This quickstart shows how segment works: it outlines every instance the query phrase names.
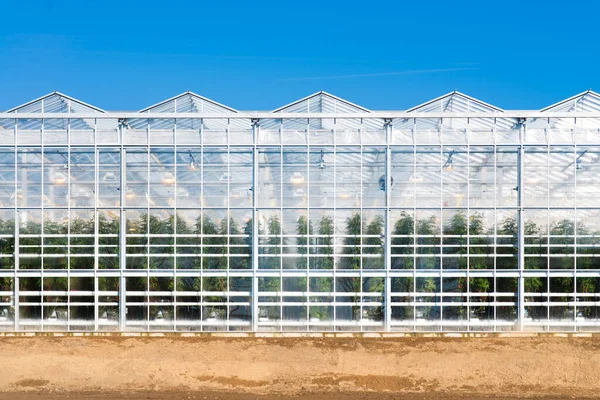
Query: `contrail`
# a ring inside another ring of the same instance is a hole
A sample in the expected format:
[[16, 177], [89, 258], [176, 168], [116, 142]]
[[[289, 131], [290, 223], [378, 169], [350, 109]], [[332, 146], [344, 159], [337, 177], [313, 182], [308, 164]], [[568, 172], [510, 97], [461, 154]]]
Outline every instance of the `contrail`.
[[306, 77], [286, 78], [278, 79], [278, 81], [297, 81], [316, 80], [339, 79], [348, 79], [366, 77], [392, 76], [397, 75], [407, 75], [420, 74], [433, 73], [452, 72], [459, 71], [478, 70], [478, 68], [447, 68], [445, 69], [431, 69], [411, 70], [399, 71], [376, 73], [359, 74], [343, 75], [323, 76], [317, 77]]

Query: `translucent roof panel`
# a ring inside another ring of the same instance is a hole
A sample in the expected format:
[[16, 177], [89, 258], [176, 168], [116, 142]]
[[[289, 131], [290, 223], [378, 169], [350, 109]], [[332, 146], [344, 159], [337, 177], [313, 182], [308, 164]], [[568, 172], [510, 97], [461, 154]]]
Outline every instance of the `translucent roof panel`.
[[[226, 114], [237, 113], [237, 110], [224, 105], [189, 91], [140, 110], [140, 113], [172, 113], [176, 112], [181, 113], [193, 113]], [[202, 128], [206, 130], [226, 130], [229, 124], [229, 129], [250, 129], [252, 122], [236, 119], [228, 121], [225, 115], [223, 119], [206, 119], [202, 121]], [[150, 128], [156, 130], [172, 130], [175, 126], [175, 120], [155, 120], [150, 122]], [[180, 119], [176, 122], [178, 129], [199, 129], [200, 125], [197, 120], [187, 119]], [[129, 122], [132, 127], [138, 129], [148, 125], [148, 119], [136, 119]]]
[[456, 91], [454, 91], [414, 107], [407, 110], [409, 112], [503, 112], [503, 110], [499, 108], [469, 96]]
[[[539, 111], [545, 112], [547, 111], [554, 112], [600, 112], [600, 94], [589, 90], [554, 104]], [[570, 129], [575, 127], [575, 118], [552, 118], [550, 119], [535, 119], [527, 123], [529, 127], [539, 129], [545, 128], [552, 129], [561, 129], [563, 128]], [[581, 118], [577, 120], [577, 127], [585, 129], [600, 129], [600, 119]]]
[[358, 113], [369, 112], [369, 110], [323, 91], [321, 91], [314, 94], [298, 100], [276, 109], [272, 112], [303, 113]]
[[554, 104], [541, 110], [543, 112], [549, 111], [560, 112], [600, 112], [600, 94], [594, 92], [590, 90], [587, 91]]
[[[6, 112], [15, 114], [24, 113], [67, 113], [71, 114], [84, 113], [103, 113], [106, 111], [76, 99], [58, 92], [54, 92], [9, 110]], [[94, 126], [94, 121], [89, 119], [71, 118], [68, 124], [67, 119], [48, 119], [43, 122], [43, 126], [45, 130], [66, 130], [69, 126], [72, 131], [83, 130], [91, 130]], [[41, 120], [32, 119], [26, 120], [21, 119], [18, 124], [20, 130], [39, 130], [43, 127]]]
[[10, 113], [83, 113], [104, 112], [104, 110], [88, 104], [76, 99], [58, 92], [54, 92], [47, 95], [31, 101], [20, 106], [11, 109], [6, 112]]
[[227, 106], [221, 104], [209, 99], [189, 91], [184, 93], [143, 109], [139, 112], [150, 112], [157, 113], [164, 112], [197, 113], [236, 113], [236, 110]]
[[[407, 112], [421, 113], [458, 113], [465, 112], [500, 113], [504, 112], [502, 109], [479, 100], [459, 92], [455, 91], [413, 107], [407, 110]], [[417, 130], [437, 130], [441, 129], [458, 130], [489, 130], [495, 127], [502, 129], [512, 129], [516, 121], [509, 119], [497, 118], [495, 122], [493, 118], [470, 119], [462, 118], [433, 118], [429, 119], [425, 118], [421, 118], [417, 120]], [[398, 119], [393, 121], [393, 127], [401, 129], [410, 129], [414, 127], [414, 119]]]
[[[363, 113], [369, 113], [370, 110], [323, 91], [320, 91], [276, 109], [272, 113], [340, 113], [344, 114]], [[306, 120], [284, 120], [283, 129], [298, 130], [303, 130], [307, 129], [316, 130], [332, 130], [330, 129], [357, 131], [360, 129], [365, 130], [376, 130], [381, 129], [384, 121], [370, 120], [366, 120], [361, 123], [360, 119], [352, 119], [340, 118], [335, 121], [335, 127], [333, 119], [322, 119], [318, 120], [314, 119], [307, 122]], [[262, 122], [261, 126], [266, 129], [278, 129], [280, 125], [280, 120], [271, 120]]]

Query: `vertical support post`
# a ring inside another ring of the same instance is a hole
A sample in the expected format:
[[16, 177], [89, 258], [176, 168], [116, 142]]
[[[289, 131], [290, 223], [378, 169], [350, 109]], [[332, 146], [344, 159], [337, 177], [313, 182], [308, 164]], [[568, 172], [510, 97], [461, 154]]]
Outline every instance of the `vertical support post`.
[[518, 288], [519, 292], [518, 297], [518, 330], [523, 332], [524, 326], [524, 319], [525, 311], [524, 300], [525, 294], [524, 283], [524, 266], [525, 262], [524, 253], [524, 222], [523, 199], [523, 189], [524, 149], [524, 119], [519, 122], [519, 150], [517, 176], [518, 210], [519, 221], [518, 222], [518, 261], [519, 277]]
[[391, 194], [393, 178], [392, 175], [391, 161], [392, 161], [390, 144], [391, 142], [391, 120], [386, 120], [384, 126], [386, 138], [386, 164], [385, 203], [385, 233], [384, 244], [385, 266], [385, 282], [384, 289], [385, 293], [384, 310], [384, 331], [391, 331], [391, 318], [392, 314], [391, 303], [391, 279], [390, 275], [391, 265]]
[[258, 305], [258, 279], [257, 275], [258, 265], [258, 223], [259, 225], [257, 207], [258, 193], [258, 151], [257, 147], [259, 132], [258, 120], [253, 120], [252, 123], [253, 143], [252, 182], [252, 266], [252, 331], [257, 333], [258, 329], [259, 310]]
[[[14, 267], [13, 296], [14, 318], [14, 329], [17, 333], [20, 329], [19, 290], [19, 272], [20, 258], [19, 253], [20, 243], [19, 239], [20, 233], [20, 216], [18, 208], [20, 205], [18, 201], [18, 195], [15, 195], [13, 206], [14, 206], [14, 218], [15, 222], [14, 229]], [[15, 176], [14, 180], [15, 188], [15, 194], [18, 194], [18, 163], [17, 165], [18, 157], [17, 146], [14, 147], [14, 160]], [[18, 143], [17, 136], [18, 138], [18, 119], [15, 119], [14, 133], [15, 143]]]
[[19, 258], [19, 241], [20, 217], [20, 213], [17, 211], [15, 211], [15, 245], [14, 243], [15, 253], [14, 261], [15, 265], [15, 272], [13, 286], [14, 295], [13, 299], [14, 313], [14, 327], [16, 333], [20, 330], [19, 289], [19, 273], [18, 275], [20, 259]]
[[95, 121], [94, 134], [94, 158], [95, 162], [94, 171], [95, 180], [94, 195], [94, 332], [99, 332], [99, 297], [98, 292], [99, 288], [98, 279], [99, 279], [98, 272], [100, 268], [99, 263], [99, 217], [98, 213], [99, 199], [99, 163], [100, 159], [99, 155], [99, 151], [97, 147], [97, 127]]
[[126, 281], [124, 275], [124, 271], [126, 267], [126, 214], [124, 210], [126, 175], [126, 151], [123, 146], [124, 140], [124, 124], [119, 124], [121, 147], [120, 168], [120, 219], [119, 242], [120, 277], [119, 294], [119, 330], [124, 332], [126, 325]]

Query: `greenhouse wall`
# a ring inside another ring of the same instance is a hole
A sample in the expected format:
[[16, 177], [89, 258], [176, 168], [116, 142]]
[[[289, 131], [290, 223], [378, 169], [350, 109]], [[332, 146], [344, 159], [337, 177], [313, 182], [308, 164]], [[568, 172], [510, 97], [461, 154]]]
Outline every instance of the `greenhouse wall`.
[[0, 114], [0, 331], [245, 331], [249, 332], [312, 331], [600, 331], [600, 96], [589, 91], [539, 111], [505, 111], [455, 91], [407, 111], [371, 111], [322, 91], [273, 111], [241, 112], [189, 92], [136, 112], [108, 112], [56, 92]]

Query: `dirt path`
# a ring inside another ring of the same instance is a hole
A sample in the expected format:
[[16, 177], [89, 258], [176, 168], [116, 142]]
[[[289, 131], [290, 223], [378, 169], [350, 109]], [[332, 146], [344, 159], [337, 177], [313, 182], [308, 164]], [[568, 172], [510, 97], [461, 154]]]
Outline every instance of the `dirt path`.
[[183, 338], [17, 337], [0, 339], [0, 398], [23, 399], [115, 399], [176, 399], [266, 400], [290, 398], [317, 400], [336, 398], [345, 400], [432, 399], [596, 398], [600, 392], [600, 340], [592, 338], [417, 338], [387, 339], [355, 338]]

